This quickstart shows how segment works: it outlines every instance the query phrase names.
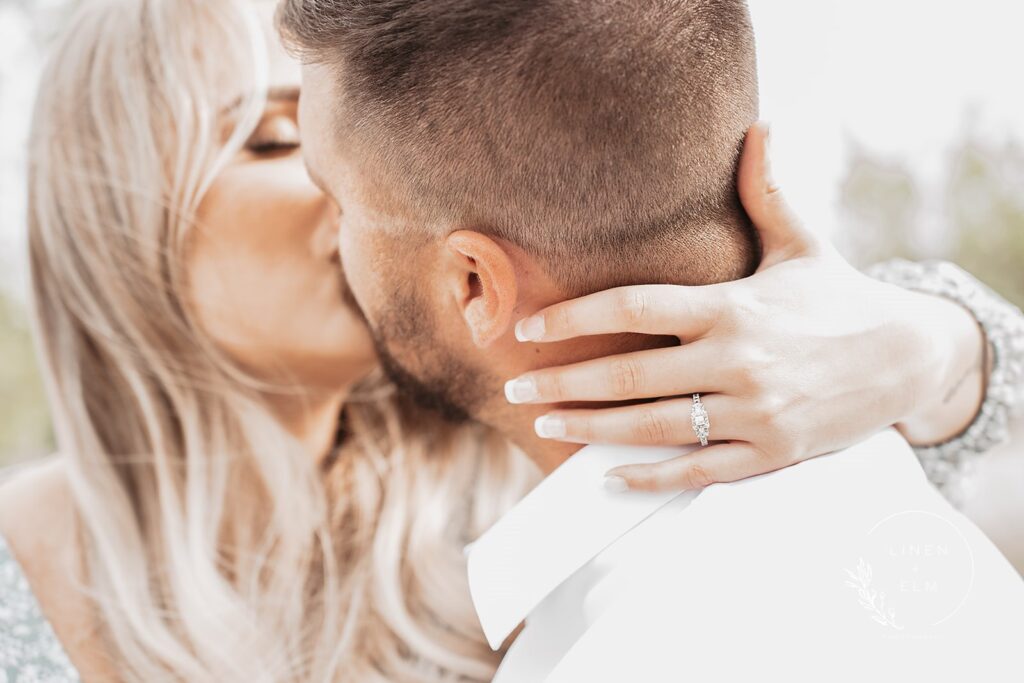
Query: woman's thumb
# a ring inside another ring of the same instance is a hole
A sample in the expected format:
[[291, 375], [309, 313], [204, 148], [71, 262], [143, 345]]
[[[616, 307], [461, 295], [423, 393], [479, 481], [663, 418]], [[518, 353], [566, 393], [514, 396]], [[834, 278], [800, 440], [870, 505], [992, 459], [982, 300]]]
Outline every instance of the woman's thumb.
[[815, 252], [820, 244], [820, 239], [806, 229], [786, 202], [772, 175], [770, 152], [770, 128], [766, 122], [757, 122], [748, 131], [739, 165], [738, 188], [741, 201], [760, 236], [763, 248], [762, 262], [759, 270], [763, 270], [780, 262]]

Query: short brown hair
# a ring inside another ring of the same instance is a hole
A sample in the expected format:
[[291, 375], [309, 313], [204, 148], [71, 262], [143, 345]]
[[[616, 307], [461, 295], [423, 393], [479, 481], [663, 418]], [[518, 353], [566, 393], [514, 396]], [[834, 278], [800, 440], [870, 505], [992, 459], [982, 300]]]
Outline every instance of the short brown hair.
[[542, 258], [571, 291], [577, 292], [645, 280], [695, 284], [735, 279], [749, 273], [757, 261], [756, 239], [735, 195], [735, 168], [745, 131], [757, 118], [757, 82], [753, 33], [745, 0], [284, 0], [278, 19], [286, 40], [304, 59], [334, 67], [339, 80], [339, 133], [350, 148], [392, 186], [389, 191], [415, 208], [423, 223], [477, 229], [509, 240]]

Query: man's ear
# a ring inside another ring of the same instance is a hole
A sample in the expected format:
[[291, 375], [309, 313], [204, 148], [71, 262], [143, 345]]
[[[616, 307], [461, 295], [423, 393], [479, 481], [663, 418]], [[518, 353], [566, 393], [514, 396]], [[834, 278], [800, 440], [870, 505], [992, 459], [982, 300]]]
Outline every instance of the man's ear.
[[454, 272], [451, 281], [451, 292], [476, 345], [482, 348], [488, 346], [506, 333], [513, 323], [514, 308], [517, 302], [518, 292], [515, 268], [509, 255], [503, 246], [492, 238], [477, 232], [461, 230], [448, 235], [446, 246], [454, 262]]

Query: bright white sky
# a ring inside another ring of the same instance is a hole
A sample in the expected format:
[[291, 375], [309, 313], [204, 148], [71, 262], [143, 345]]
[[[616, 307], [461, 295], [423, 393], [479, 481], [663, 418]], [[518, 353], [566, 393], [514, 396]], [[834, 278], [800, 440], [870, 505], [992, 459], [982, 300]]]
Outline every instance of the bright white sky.
[[[774, 123], [775, 172], [808, 222], [829, 231], [835, 223], [835, 202], [852, 140], [883, 156], [905, 160], [926, 179], [937, 178], [942, 159], [973, 111], [983, 131], [995, 138], [1011, 135], [1024, 141], [1024, 90], [1021, 86], [1024, 63], [1024, 4], [999, 0], [973, 0], [969, 4], [947, 0], [750, 0], [759, 46], [763, 116]], [[24, 279], [22, 150], [38, 59], [31, 48], [28, 26], [18, 20], [8, 0], [0, 0], [0, 285], [20, 291]]]
[[1024, 62], [1024, 5], [1003, 0], [974, 0], [968, 3], [946, 0], [750, 0], [758, 41], [763, 117], [772, 121], [776, 175], [809, 223], [830, 230], [835, 222], [835, 202], [851, 142], [884, 157], [905, 160], [925, 181], [936, 181], [951, 143], [974, 115], [981, 131], [995, 139], [1011, 136], [1024, 141], [1024, 95], [1021, 72]]

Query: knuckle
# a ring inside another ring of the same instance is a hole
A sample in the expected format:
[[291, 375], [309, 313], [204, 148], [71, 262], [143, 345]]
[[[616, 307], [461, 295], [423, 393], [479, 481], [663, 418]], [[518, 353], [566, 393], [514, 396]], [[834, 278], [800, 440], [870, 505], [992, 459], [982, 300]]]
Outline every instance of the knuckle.
[[682, 483], [687, 490], [703, 489], [716, 481], [708, 470], [701, 464], [696, 462], [691, 464], [684, 470], [682, 478]]
[[783, 430], [787, 428], [789, 416], [792, 414], [789, 403], [785, 399], [778, 391], [767, 393], [762, 399], [763, 409], [768, 418], [768, 422], [772, 427]]
[[766, 457], [783, 461], [797, 450], [797, 436], [788, 419], [777, 411], [773, 411], [763, 416], [763, 440]]
[[742, 353], [731, 356], [735, 364], [734, 373], [735, 379], [740, 386], [745, 390], [747, 394], [757, 394], [761, 388], [762, 382], [760, 370], [754, 363], [748, 361], [746, 355]]
[[572, 316], [569, 306], [561, 305], [549, 310], [546, 315], [545, 326], [549, 333], [559, 334], [563, 335], [572, 333], [573, 329], [572, 322]]
[[582, 418], [574, 425], [570, 423], [569, 432], [577, 435], [581, 439], [587, 442], [593, 442], [595, 439], [595, 429], [594, 420], [589, 418]]
[[756, 347], [750, 344], [742, 344], [732, 348], [729, 352], [729, 356], [734, 364], [736, 378], [742, 387], [750, 394], [759, 395], [767, 393], [772, 385], [770, 374], [773, 365], [766, 354]]
[[669, 428], [664, 418], [652, 410], [648, 409], [641, 413], [640, 420], [636, 428], [636, 432], [635, 436], [643, 443], [661, 444], [668, 443], [669, 433]]
[[770, 405], [769, 413], [767, 417], [767, 423], [770, 429], [774, 431], [779, 436], [785, 436], [791, 433], [788, 417], [782, 409], [778, 401], [773, 401]]
[[567, 397], [564, 389], [564, 383], [560, 373], [556, 372], [541, 374], [535, 377], [538, 392], [541, 399], [553, 402], [564, 400]]
[[641, 289], [635, 288], [628, 288], [619, 293], [618, 309], [622, 315], [624, 323], [628, 326], [634, 326], [640, 324], [643, 320], [646, 314], [648, 306], [648, 301], [647, 296]]
[[643, 383], [643, 367], [634, 360], [616, 360], [611, 367], [611, 388], [614, 396], [618, 398], [628, 398], [636, 394]]
[[728, 321], [734, 321], [741, 317], [741, 313], [746, 301], [746, 295], [740, 287], [733, 287], [725, 290], [721, 293], [723, 306], [722, 317]]
[[730, 289], [724, 295], [725, 310], [724, 317], [733, 327], [742, 328], [757, 320], [759, 306], [756, 297], [756, 293], [747, 287], [738, 286]]
[[782, 421], [783, 417], [779, 403], [769, 395], [761, 398], [757, 404], [756, 412], [757, 418], [763, 429], [775, 436], [782, 431]]
[[573, 412], [566, 413], [562, 415], [565, 425], [565, 436], [574, 438], [589, 442], [592, 440], [595, 432], [594, 425], [595, 420], [585, 411], [580, 411], [579, 413]]
[[745, 362], [736, 356], [732, 356], [735, 360], [736, 364], [734, 372], [735, 379], [740, 386], [749, 393], [753, 393], [759, 386], [760, 382], [758, 370]]
[[769, 355], [760, 347], [754, 344], [746, 345], [744, 355], [746, 363], [753, 368], [755, 368], [759, 373], [764, 371], [770, 367]]

